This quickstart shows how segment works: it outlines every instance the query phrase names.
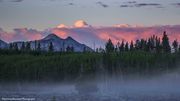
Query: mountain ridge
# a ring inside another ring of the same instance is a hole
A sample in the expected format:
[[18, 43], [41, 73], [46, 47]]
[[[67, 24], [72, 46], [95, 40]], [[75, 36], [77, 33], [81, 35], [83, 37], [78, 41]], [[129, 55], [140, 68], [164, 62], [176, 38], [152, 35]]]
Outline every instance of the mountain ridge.
[[[37, 48], [39, 43], [40, 45], [40, 47], [42, 51], [47, 51], [49, 50], [49, 46], [51, 42], [53, 45], [54, 51], [67, 51], [68, 46], [69, 47], [73, 47], [74, 51], [75, 52], [79, 52], [88, 51], [92, 52], [94, 50], [84, 44], [82, 44], [71, 37], [69, 35], [67, 38], [63, 39], [62, 38], [58, 36], [53, 33], [51, 33], [49, 34], [43, 38], [39, 40], [27, 41], [26, 42], [24, 41], [12, 42], [11, 44], [17, 44], [19, 50], [20, 49], [21, 49], [23, 43], [25, 43], [25, 45], [28, 43], [30, 43], [30, 46], [32, 50], [38, 49]], [[6, 45], [7, 47], [10, 43], [8, 44], [9, 43], [5, 43], [8, 45]]]
[[43, 40], [56, 39], [63, 39], [61, 38], [56, 35], [51, 33], [52, 34], [50, 34], [45, 37], [39, 40]]
[[0, 39], [0, 48], [7, 48], [8, 47], [8, 43], [7, 43], [4, 41]]

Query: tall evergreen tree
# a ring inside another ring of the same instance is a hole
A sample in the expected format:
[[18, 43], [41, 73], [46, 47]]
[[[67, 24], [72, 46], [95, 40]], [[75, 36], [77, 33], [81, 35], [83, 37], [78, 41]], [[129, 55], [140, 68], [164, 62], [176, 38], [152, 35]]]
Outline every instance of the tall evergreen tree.
[[118, 52], [118, 45], [116, 45], [114, 51], [117, 52]]
[[150, 38], [149, 38], [147, 42], [146, 50], [149, 52], [151, 51], [151, 48], [152, 46]]
[[20, 50], [18, 48], [18, 44], [16, 43], [14, 43], [13, 48], [16, 52], [17, 51]]
[[49, 52], [53, 52], [54, 51], [54, 47], [52, 42], [50, 42], [48, 50]]
[[13, 50], [13, 43], [10, 43], [9, 46], [9, 50]]
[[62, 52], [65, 52], [65, 42], [63, 40], [63, 45]]
[[155, 43], [156, 39], [155, 41], [155, 35], [154, 35], [150, 38], [151, 42], [151, 47], [150, 45], [151, 51], [154, 51], [155, 49], [155, 45], [156, 41]]
[[125, 50], [126, 52], [129, 51], [129, 45], [127, 41], [125, 45]]
[[116, 46], [117, 46], [117, 51], [120, 51], [120, 42], [118, 42]]
[[106, 51], [101, 47], [100, 46], [99, 51], [100, 53], [104, 53]]
[[26, 51], [30, 51], [31, 49], [31, 47], [30, 42], [27, 42], [26, 45]]
[[115, 51], [114, 50], [114, 46], [111, 40], [112, 39], [109, 39], [105, 46], [106, 50], [107, 53]]
[[87, 50], [86, 47], [83, 47], [83, 51], [84, 53], [88, 51]]
[[66, 47], [66, 52], [71, 52], [71, 47], [69, 46]]
[[144, 39], [141, 39], [140, 43], [139, 41], [139, 49], [144, 50], [145, 50], [146, 45], [146, 41]]
[[177, 40], [174, 40], [172, 44], [173, 47], [175, 52], [177, 52], [178, 48], [178, 44]]
[[130, 46], [130, 51], [133, 51], [134, 50], [134, 46], [133, 41], [131, 41]]
[[123, 52], [124, 50], [124, 42], [123, 40], [120, 46], [120, 51]]
[[25, 44], [26, 43], [22, 42], [21, 49], [21, 51], [24, 51], [25, 49]]
[[151, 52], [153, 52], [155, 47], [154, 44], [154, 36], [149, 38], [147, 43], [148, 47], [148, 51]]
[[135, 49], [138, 50], [140, 49], [140, 42], [137, 38], [135, 45]]
[[35, 40], [34, 43], [35, 47], [34, 45], [34, 50], [37, 50], [37, 40]]
[[74, 47], [72, 46], [70, 48], [72, 53], [73, 51], [74, 53]]
[[41, 51], [41, 46], [40, 42], [38, 42], [37, 51]]
[[159, 53], [161, 52], [161, 45], [160, 38], [157, 38], [156, 36], [156, 52]]
[[166, 32], [163, 33], [162, 42], [162, 47], [164, 52], [171, 52], [171, 48], [169, 44], [169, 39], [166, 33]]

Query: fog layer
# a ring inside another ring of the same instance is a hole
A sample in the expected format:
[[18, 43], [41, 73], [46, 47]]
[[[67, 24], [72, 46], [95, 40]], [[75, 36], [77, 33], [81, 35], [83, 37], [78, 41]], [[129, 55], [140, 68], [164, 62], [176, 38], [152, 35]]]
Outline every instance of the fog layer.
[[169, 73], [165, 73], [162, 75], [155, 76], [149, 77], [134, 77], [130, 78], [130, 77], [126, 78], [126, 76], [120, 76], [116, 77], [112, 76], [110, 77], [106, 75], [102, 75], [97, 78], [87, 78], [79, 80], [75, 80], [75, 82], [69, 82], [71, 83], [66, 82], [56, 83], [50, 82], [52, 83], [46, 82], [27, 82], [5, 83], [1, 83], [0, 86], [0, 96], [3, 97], [32, 97], [36, 99], [37, 100], [63, 100], [72, 101], [70, 100], [81, 101], [88, 100], [92, 101], [101, 100], [99, 101], [109, 100], [116, 101], [120, 100], [129, 101], [152, 101], [156, 100], [161, 101], [167, 101], [171, 100], [172, 101], [176, 101], [180, 100], [180, 74], [179, 70]]

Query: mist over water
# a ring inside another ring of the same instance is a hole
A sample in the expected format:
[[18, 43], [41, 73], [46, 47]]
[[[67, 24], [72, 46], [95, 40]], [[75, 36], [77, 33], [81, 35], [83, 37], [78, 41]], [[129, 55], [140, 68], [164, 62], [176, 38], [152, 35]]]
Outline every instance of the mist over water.
[[179, 101], [180, 99], [180, 74], [179, 69], [175, 71], [170, 73], [165, 73], [161, 75], [149, 77], [137, 77], [117, 76], [119, 77], [113, 76], [101, 75], [96, 78], [90, 78], [90, 77], [72, 82], [55, 82], [57, 83], [51, 82], [27, 82], [5, 83], [1, 83], [0, 86], [0, 94], [1, 98], [4, 97], [20, 97], [35, 98], [35, 100], [41, 101], [45, 100], [66, 101], [117, 101]]

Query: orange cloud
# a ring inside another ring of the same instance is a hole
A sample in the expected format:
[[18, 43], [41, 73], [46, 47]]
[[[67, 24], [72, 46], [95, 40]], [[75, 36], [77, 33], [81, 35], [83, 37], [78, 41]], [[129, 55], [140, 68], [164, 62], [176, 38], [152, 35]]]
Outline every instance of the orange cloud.
[[56, 27], [58, 28], [67, 28], [69, 27], [63, 24], [61, 24]]
[[51, 32], [62, 38], [64, 38], [68, 37], [68, 33], [65, 31], [60, 29], [54, 28], [56, 29], [52, 29]]
[[79, 20], [75, 22], [74, 25], [76, 28], [88, 27], [88, 25], [85, 21], [81, 20]]
[[113, 26], [115, 27], [119, 27], [123, 28], [132, 27], [131, 25], [127, 24], [117, 24]]

